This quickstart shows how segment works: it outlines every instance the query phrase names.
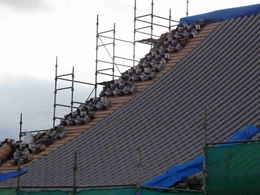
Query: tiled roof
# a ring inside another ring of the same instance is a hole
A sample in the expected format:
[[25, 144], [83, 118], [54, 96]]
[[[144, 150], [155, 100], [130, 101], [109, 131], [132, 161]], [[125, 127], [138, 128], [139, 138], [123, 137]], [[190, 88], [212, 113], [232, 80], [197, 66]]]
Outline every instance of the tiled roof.
[[[233, 132], [247, 124], [253, 125], [260, 121], [259, 107], [260, 103], [260, 91], [259, 44], [260, 38], [259, 34], [260, 14], [256, 16], [246, 17], [226, 21], [219, 25], [217, 30], [210, 35], [206, 40], [189, 55], [180, 62], [168, 73], [125, 106], [98, 123], [91, 129], [47, 156], [33, 163], [28, 167], [29, 173], [22, 177], [22, 185], [52, 186], [63, 185], [72, 185], [72, 178], [73, 156], [74, 151], [79, 151], [78, 164], [78, 185], [114, 185], [142, 183], [154, 177], [159, 175], [171, 166], [191, 159], [203, 152], [205, 118], [204, 114], [207, 109], [207, 142], [214, 142], [222, 141]], [[142, 168], [137, 168], [139, 155], [138, 148], [140, 148]]]

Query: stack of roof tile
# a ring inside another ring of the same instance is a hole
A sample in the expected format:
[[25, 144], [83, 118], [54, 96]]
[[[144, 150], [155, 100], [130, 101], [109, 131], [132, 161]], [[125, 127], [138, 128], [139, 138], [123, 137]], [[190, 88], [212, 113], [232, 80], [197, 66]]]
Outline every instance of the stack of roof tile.
[[[69, 143], [62, 146], [45, 157], [28, 165], [29, 172], [22, 177], [22, 185], [49, 186], [72, 185], [73, 154], [76, 150], [79, 154], [78, 161], [78, 175], [77, 179], [78, 185], [107, 185], [140, 184], [160, 174], [173, 165], [189, 160], [202, 153], [203, 144], [205, 136], [208, 142], [222, 141], [236, 130], [248, 124], [254, 125], [260, 120], [259, 109], [260, 102], [259, 89], [260, 77], [258, 44], [260, 40], [258, 35], [260, 23], [260, 15], [229, 20], [221, 23], [215, 31], [208, 36], [200, 46], [195, 49], [160, 79], [137, 96], [121, 109], [116, 111]], [[16, 185], [12, 181], [1, 185]], [[207, 119], [203, 116], [207, 113]], [[204, 130], [207, 123], [207, 131]]]

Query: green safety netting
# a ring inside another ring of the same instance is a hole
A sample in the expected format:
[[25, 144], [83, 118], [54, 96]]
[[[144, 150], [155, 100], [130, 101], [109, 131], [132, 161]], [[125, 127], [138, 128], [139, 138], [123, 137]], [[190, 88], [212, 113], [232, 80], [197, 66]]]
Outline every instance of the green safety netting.
[[0, 189], [0, 195], [71, 195], [71, 192], [59, 191], [60, 190], [46, 191], [48, 190], [44, 191], [40, 191], [38, 190], [32, 191], [18, 191], [15, 189]]
[[0, 189], [0, 195], [16, 195], [16, 189]]
[[107, 195], [135, 195], [136, 189], [91, 189], [93, 190], [89, 189], [91, 190], [84, 190], [77, 192], [77, 195], [104, 195], [102, 194]]
[[[78, 191], [75, 195], [202, 195], [202, 193], [196, 192], [190, 192], [164, 191], [150, 190], [144, 189], [138, 190], [133, 188], [131, 189], [122, 188], [120, 189], [94, 189]], [[34, 191], [22, 191], [16, 192], [16, 190], [14, 189], [8, 189], [6, 190], [0, 190], [0, 195], [73, 195], [73, 193], [68, 191], [50, 190], [52, 191], [38, 191], [40, 190]]]
[[244, 144], [228, 145], [224, 146], [210, 147], [206, 148], [206, 167], [208, 174], [206, 181], [206, 190], [209, 195], [255, 195], [260, 194], [260, 143], [246, 143]]
[[200, 192], [196, 192], [180, 191], [165, 191], [151, 190], [144, 189], [140, 190], [140, 195], [201, 195], [204, 193]]
[[[26, 191], [20, 191], [18, 192], [14, 189], [7, 189], [3, 190], [0, 190], [0, 195], [70, 195], [74, 194], [70, 191], [52, 190], [44, 190]], [[108, 195], [135, 195], [136, 189], [92, 189], [88, 190], [77, 191], [76, 195], [102, 195], [100, 194]]]
[[49, 191], [45, 190], [47, 191], [29, 191], [31, 192], [27, 191], [20, 191], [16, 194], [19, 195], [69, 195], [72, 193], [70, 192], [56, 190], [54, 191]]

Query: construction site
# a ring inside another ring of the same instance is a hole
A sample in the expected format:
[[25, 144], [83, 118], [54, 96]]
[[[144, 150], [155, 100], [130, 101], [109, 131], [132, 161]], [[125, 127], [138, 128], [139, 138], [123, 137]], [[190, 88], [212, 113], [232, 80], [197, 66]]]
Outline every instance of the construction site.
[[[260, 4], [226, 9], [189, 16], [189, 5], [187, 0], [186, 17], [174, 20], [171, 8], [166, 17], [155, 14], [154, 9], [158, 5], [152, 0], [146, 14], [138, 15], [138, 0], [133, 0], [133, 40], [123, 39], [124, 35], [118, 35], [116, 23], [112, 23], [110, 29], [103, 29], [100, 16], [96, 15], [96, 46], [95, 73], [93, 82], [87, 82], [75, 79], [75, 67], [70, 73], [60, 74], [62, 67], [59, 63], [59, 56], [54, 61], [55, 72], [53, 102], [53, 123], [49, 129], [23, 130], [23, 114], [20, 114], [18, 140], [8, 139], [2, 140], [0, 144], [0, 195], [165, 195], [260, 195], [260, 152], [260, 103], [260, 63], [259, 59], [260, 27]], [[92, 89], [89, 95], [81, 101], [75, 101], [75, 85], [85, 86]], [[59, 102], [58, 96], [62, 95], [61, 91], [68, 91], [69, 105]], [[120, 54], [119, 44], [124, 44], [128, 50], [129, 57]], [[63, 116], [58, 108], [67, 108], [67, 113]]]

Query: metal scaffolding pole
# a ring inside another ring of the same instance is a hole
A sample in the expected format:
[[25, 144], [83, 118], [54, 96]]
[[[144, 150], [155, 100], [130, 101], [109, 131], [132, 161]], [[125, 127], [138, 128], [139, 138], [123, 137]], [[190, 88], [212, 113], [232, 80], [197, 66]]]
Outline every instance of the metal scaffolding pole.
[[137, 154], [138, 152], [137, 156], [138, 154], [137, 158], [138, 156], [137, 163], [137, 169], [138, 181], [136, 182], [136, 186], [139, 187], [141, 185], [142, 181], [141, 176], [142, 178], [143, 170], [143, 164], [142, 160], [143, 162], [143, 157], [142, 146], [141, 146], [137, 148]]
[[72, 157], [74, 157], [73, 162], [73, 195], [76, 195], [77, 191], [77, 179], [78, 165], [78, 157], [77, 152], [74, 152], [74, 156]]
[[22, 137], [22, 131], [23, 119], [23, 115], [24, 114], [20, 113], [20, 117], [19, 126], [19, 143], [21, 141]]
[[169, 33], [171, 30], [171, 24], [172, 16], [171, 7], [169, 10], [169, 25], [168, 29], [169, 27]]
[[208, 125], [208, 112], [207, 114], [208, 110], [209, 109], [205, 108], [204, 117], [204, 145], [207, 145], [207, 139]]
[[57, 77], [58, 71], [57, 73], [58, 69], [58, 57], [56, 56], [55, 71], [55, 83], [54, 94], [54, 98], [53, 113], [53, 128], [55, 127], [55, 123], [56, 117], [55, 119], [56, 115], [56, 108], [57, 94]]
[[112, 56], [113, 54], [112, 61], [113, 65], [112, 70], [113, 74], [112, 72], [113, 76], [112, 78], [114, 81], [115, 75], [115, 49], [116, 45], [115, 41], [116, 37], [115, 39], [116, 28], [116, 24], [114, 22], [113, 29], [113, 52]]
[[[20, 113], [19, 128], [19, 143], [21, 143], [22, 139], [22, 131], [23, 119], [23, 115], [24, 114]], [[17, 168], [18, 173], [21, 169], [21, 165], [20, 162], [21, 152], [19, 147], [19, 157], [17, 167]], [[18, 176], [17, 179], [17, 191], [21, 190], [20, 189], [20, 185], [21, 181], [20, 180], [20, 176]]]
[[[207, 143], [207, 139], [208, 123], [208, 109], [206, 106], [205, 110], [204, 115], [203, 119], [204, 117], [204, 152], [205, 150], [206, 152]], [[207, 174], [206, 159], [207, 157], [206, 154], [204, 160], [203, 165], [203, 191], [205, 195], [207, 194], [206, 189], [206, 182]], [[207, 154], [205, 152], [203, 153]]]
[[135, 58], [136, 58], [135, 54], [136, 50], [136, 16], [137, 18], [136, 9], [136, 0], [134, 0], [134, 28], [133, 35], [134, 33], [133, 40], [133, 66], [135, 66]]
[[[56, 122], [57, 119], [61, 119], [63, 117], [57, 117], [57, 110], [56, 112], [57, 106], [61, 107], [70, 108], [70, 112], [72, 112], [75, 107], [74, 106], [74, 83], [76, 83], [89, 84], [79, 81], [75, 81], [74, 67], [73, 65], [72, 72], [67, 74], [58, 75], [58, 59], [56, 56], [55, 73], [55, 82], [54, 97], [53, 114], [53, 128], [55, 128]], [[57, 103], [57, 99], [58, 91], [66, 90], [69, 89], [70, 89], [71, 93], [71, 98], [70, 103], [69, 105], [61, 104]], [[66, 87], [58, 88], [58, 80], [71, 82], [71, 86]], [[68, 77], [66, 76], [71, 76], [71, 79], [63, 78], [64, 77]]]
[[[154, 28], [153, 30], [154, 20], [154, 0], [151, 0], [151, 34], [150, 37], [152, 42], [153, 38], [153, 32]], [[151, 47], [152, 49], [152, 45], [151, 43]]]
[[190, 15], [189, 14], [189, 0], [187, 0], [186, 3], [186, 16]]
[[95, 99], [97, 96], [97, 87], [98, 77], [97, 79], [98, 75], [98, 50], [99, 46], [98, 48], [99, 40], [98, 42], [99, 36], [99, 15], [97, 15], [96, 22], [96, 54], [95, 69]]
[[74, 102], [74, 81], [75, 77], [74, 72], [74, 67], [73, 65], [72, 72], [72, 79], [71, 83], [72, 81], [71, 85], [72, 83], [71, 90], [71, 114], [73, 112]]

